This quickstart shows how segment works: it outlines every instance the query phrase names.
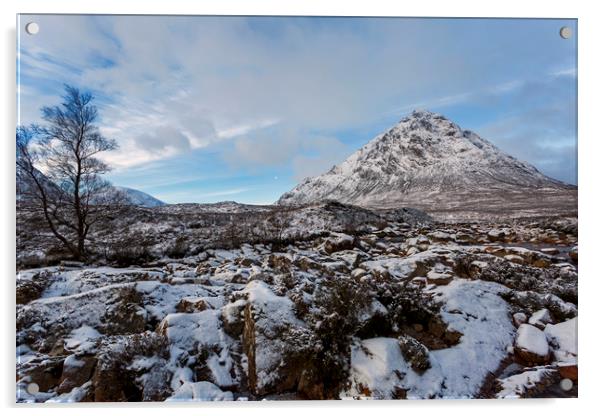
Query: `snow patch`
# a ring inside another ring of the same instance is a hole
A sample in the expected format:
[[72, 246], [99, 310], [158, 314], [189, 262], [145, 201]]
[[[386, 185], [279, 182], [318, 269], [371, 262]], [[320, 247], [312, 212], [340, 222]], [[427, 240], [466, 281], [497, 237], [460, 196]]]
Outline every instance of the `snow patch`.
[[209, 382], [203, 381], [199, 382], [186, 382], [175, 391], [173, 395], [165, 401], [233, 401], [233, 396], [232, 392], [228, 391], [225, 392], [215, 385]]

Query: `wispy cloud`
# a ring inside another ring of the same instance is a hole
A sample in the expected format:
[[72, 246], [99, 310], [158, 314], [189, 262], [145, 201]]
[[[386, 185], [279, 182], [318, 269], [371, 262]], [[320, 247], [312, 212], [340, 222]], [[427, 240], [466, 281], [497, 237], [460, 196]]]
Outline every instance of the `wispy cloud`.
[[564, 77], [562, 76], [571, 77], [576, 77], [577, 75], [577, 69], [576, 67], [572, 67], [570, 68], [566, 68], [554, 71], [549, 74], [556, 77]]
[[238, 194], [252, 190], [252, 188], [239, 188], [235, 189], [231, 189], [213, 192], [206, 193], [199, 195], [202, 197], [208, 197], [225, 196], [234, 195]]
[[267, 127], [273, 126], [279, 122], [278, 120], [273, 120], [270, 119], [266, 120], [261, 120], [255, 123], [236, 126], [234, 126], [217, 131], [217, 136], [220, 138], [224, 138], [226, 139], [245, 135], [255, 130], [260, 129]]
[[482, 135], [493, 141], [504, 150], [523, 160], [529, 161], [537, 166], [543, 173], [566, 182], [577, 184], [577, 128], [575, 96], [571, 87], [574, 83], [571, 77], [563, 76], [563, 80], [546, 77], [536, 81], [524, 82], [521, 87], [505, 98], [507, 111], [503, 112], [498, 119], [480, 126], [479, 130]]
[[477, 90], [473, 91], [464, 92], [456, 94], [433, 98], [425, 101], [415, 102], [409, 104], [389, 111], [385, 114], [393, 114], [406, 113], [415, 109], [440, 109], [476, 100], [484, 96], [499, 95], [503, 95], [511, 93], [524, 86], [525, 80], [513, 80], [490, 86], [485, 86]]

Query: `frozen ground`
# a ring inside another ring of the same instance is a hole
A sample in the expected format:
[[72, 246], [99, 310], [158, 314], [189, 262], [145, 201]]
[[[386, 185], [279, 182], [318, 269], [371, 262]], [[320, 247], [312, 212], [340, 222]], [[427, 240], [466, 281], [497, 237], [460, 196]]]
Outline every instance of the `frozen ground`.
[[[203, 228], [189, 228], [192, 222], [208, 219], [207, 214], [195, 216], [192, 208], [157, 208], [165, 217], [149, 219], [130, 225], [151, 234], [176, 235], [182, 227], [199, 231], [188, 234], [188, 250], [173, 258], [162, 248], [171, 237], [156, 240], [154, 257], [123, 268], [99, 256], [92, 266], [68, 263], [21, 270], [17, 275], [17, 402], [248, 400], [273, 399], [315, 399], [490, 398], [543, 397], [553, 393], [562, 379], [571, 378], [573, 385], [567, 396], [577, 395], [577, 239], [575, 219], [544, 219], [503, 223], [432, 223], [425, 217], [377, 214], [334, 204], [310, 206], [289, 214], [275, 241], [233, 243], [227, 248], [200, 244]], [[241, 215], [241, 206], [217, 205], [219, 215]], [[40, 392], [27, 391], [30, 384], [37, 383]], [[242, 206], [245, 216], [258, 211]]]

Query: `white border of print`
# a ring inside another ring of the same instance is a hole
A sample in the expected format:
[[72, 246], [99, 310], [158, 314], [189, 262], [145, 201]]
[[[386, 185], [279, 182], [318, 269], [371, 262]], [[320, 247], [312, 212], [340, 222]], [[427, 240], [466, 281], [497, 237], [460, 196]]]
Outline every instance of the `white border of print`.
[[[224, 0], [220, 1], [152, 0], [139, 1], [103, 0], [88, 2], [61, 0], [5, 0], [0, 3], [3, 36], [2, 49], [2, 88], [4, 92], [0, 112], [5, 139], [2, 143], [2, 231], [1, 250], [3, 310], [2, 372], [2, 405], [9, 408], [6, 414], [47, 412], [51, 414], [124, 414], [128, 412], [143, 412], [153, 415], [181, 412], [198, 412], [196, 406], [211, 414], [242, 414], [281, 415], [284, 411], [292, 415], [305, 415], [309, 412], [343, 412], [353, 415], [363, 415], [371, 411], [390, 413], [410, 412], [455, 414], [502, 415], [527, 412], [564, 415], [585, 412], [598, 404], [602, 360], [598, 349], [602, 346], [599, 310], [602, 278], [595, 256], [599, 255], [601, 234], [600, 223], [600, 182], [602, 176], [600, 158], [602, 152], [600, 133], [600, 75], [602, 71], [599, 48], [602, 31], [595, 2], [560, 1], [530, 2], [523, 0], [510, 0], [491, 2], [464, 0], [427, 0], [403, 2], [380, 0], [324, 0], [320, 1], [302, 0]], [[14, 271], [15, 245], [13, 230], [15, 225], [14, 153], [15, 101], [15, 75], [16, 13], [80, 13], [269, 15], [424, 16], [457, 17], [546, 17], [579, 18], [579, 142], [580, 288], [580, 360], [579, 399], [517, 400], [507, 402], [478, 400], [391, 402], [280, 402], [220, 404], [182, 404], [177, 407], [153, 404], [116, 404], [37, 406], [15, 406], [14, 363], [15, 302]]]

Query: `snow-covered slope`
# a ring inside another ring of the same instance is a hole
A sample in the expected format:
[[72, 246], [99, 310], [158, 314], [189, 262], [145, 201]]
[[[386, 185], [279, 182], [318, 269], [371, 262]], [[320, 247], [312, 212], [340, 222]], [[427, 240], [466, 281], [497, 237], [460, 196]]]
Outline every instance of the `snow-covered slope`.
[[392, 128], [372, 140], [339, 165], [322, 175], [306, 179], [291, 191], [284, 194], [279, 200], [278, 204], [301, 204], [327, 199], [374, 208], [408, 206], [413, 206], [432, 212], [474, 211], [479, 212], [502, 207], [526, 210], [551, 200], [558, 202], [558, 195], [568, 195], [567, 203], [574, 201], [576, 209], [576, 187], [545, 176], [533, 166], [515, 159], [475, 133], [461, 128], [441, 115], [426, 111], [415, 111]]
[[135, 189], [124, 187], [117, 186], [113, 186], [114, 189], [122, 193], [125, 197], [127, 201], [133, 205], [150, 208], [151, 207], [163, 206], [166, 205], [164, 202], [144, 192]]

